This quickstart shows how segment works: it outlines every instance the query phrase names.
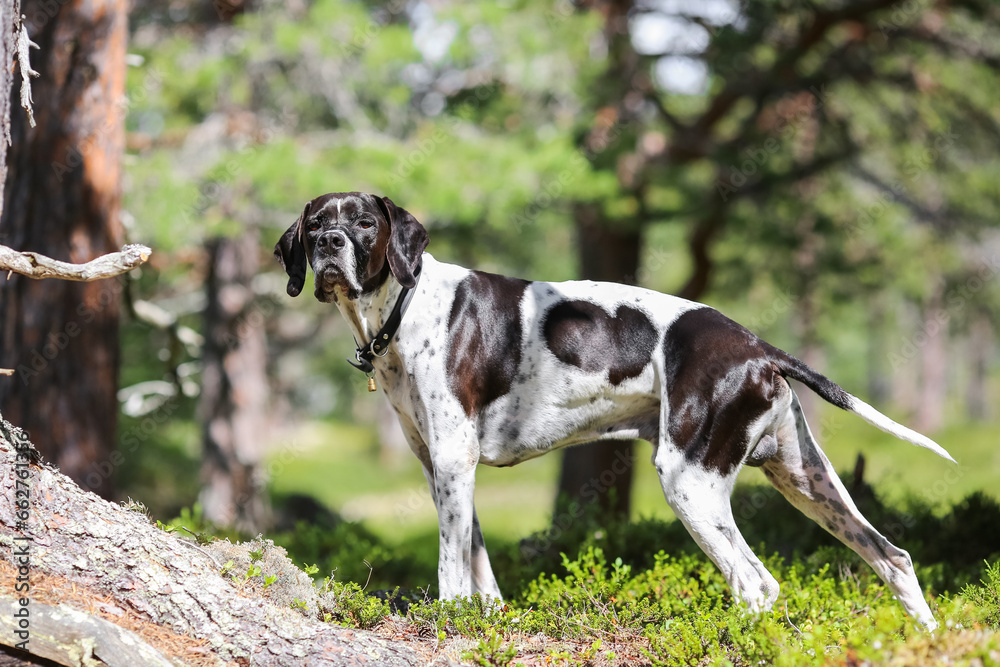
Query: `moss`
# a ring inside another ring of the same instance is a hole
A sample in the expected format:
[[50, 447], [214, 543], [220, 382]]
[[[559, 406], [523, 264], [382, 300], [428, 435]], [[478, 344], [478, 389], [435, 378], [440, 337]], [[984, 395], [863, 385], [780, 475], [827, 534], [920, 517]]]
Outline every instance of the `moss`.
[[294, 565], [283, 548], [275, 545], [271, 540], [259, 536], [251, 541], [232, 543], [228, 539], [218, 540], [204, 547], [222, 566], [222, 573], [240, 590], [248, 595], [259, 596], [280, 606], [294, 608], [311, 617], [316, 617], [320, 610], [319, 595], [310, 576]]

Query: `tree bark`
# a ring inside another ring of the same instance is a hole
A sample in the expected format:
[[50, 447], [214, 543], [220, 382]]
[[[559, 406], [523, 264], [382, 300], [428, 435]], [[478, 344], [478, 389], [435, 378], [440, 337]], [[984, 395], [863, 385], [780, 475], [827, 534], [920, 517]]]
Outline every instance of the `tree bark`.
[[886, 295], [879, 291], [868, 301], [867, 354], [866, 368], [867, 380], [867, 401], [877, 408], [885, 405], [890, 401], [891, 385], [887, 378], [891, 376], [889, 371], [886, 367], [887, 348], [886, 331]]
[[948, 318], [944, 308], [943, 297], [943, 290], [937, 289], [924, 308], [922, 332], [917, 332], [920, 337], [915, 341], [920, 349], [921, 377], [919, 400], [915, 422], [916, 430], [926, 433], [934, 433], [944, 425], [944, 406], [948, 392], [947, 372], [948, 366], [948, 352], [947, 348], [948, 330]]
[[[0, 72], [0, 215], [3, 209], [3, 185], [6, 180], [7, 172], [7, 151], [10, 140], [11, 94], [13, 83], [17, 70], [12, 67], [1, 67]], [[20, 11], [20, 0], [0, 0], [0, 62], [10, 64], [14, 63], [17, 55], [17, 39]]]
[[[104, 500], [77, 487], [70, 479], [48, 466], [28, 462], [30, 444], [19, 430], [0, 420], [0, 542], [15, 555], [0, 560], [0, 610], [28, 608], [25, 649], [33, 656], [45, 655], [61, 664], [93, 664], [93, 657], [111, 665], [155, 664], [160, 656], [180, 664], [221, 664], [235, 660], [242, 664], [295, 665], [407, 665], [451, 663], [447, 651], [433, 655], [434, 642], [392, 643], [366, 631], [348, 629], [316, 620], [318, 605], [337, 602], [319, 596], [306, 575], [292, 566], [280, 548], [259, 539], [251, 544], [267, 552], [261, 562], [263, 573], [282, 573], [272, 586], [246, 586], [220, 572], [225, 559], [242, 547], [222, 540], [202, 548], [157, 528], [143, 513]], [[3, 631], [0, 642], [10, 656], [22, 638]], [[301, 611], [290, 608], [290, 591], [306, 603]], [[246, 564], [237, 564], [234, 574], [242, 575]], [[28, 585], [26, 590], [15, 590], [16, 580]], [[16, 617], [3, 611], [3, 624]], [[24, 499], [23, 510], [14, 503]], [[108, 623], [126, 631], [114, 631]]]
[[709, 210], [698, 222], [692, 232], [688, 242], [690, 255], [692, 259], [692, 267], [691, 274], [681, 289], [677, 291], [677, 296], [694, 301], [700, 300], [709, 288], [714, 269], [714, 263], [711, 257], [710, 251], [712, 243], [724, 228], [726, 208], [722, 205], [713, 203], [709, 206]]
[[[793, 321], [799, 341], [798, 357], [810, 367], [822, 372], [823, 366], [823, 351], [819, 335], [818, 319], [819, 313], [817, 286], [820, 268], [819, 247], [821, 240], [815, 229], [815, 218], [810, 214], [804, 214], [797, 224], [798, 239], [799, 243], [793, 255], [793, 263], [799, 278], [798, 284], [794, 289], [796, 296], [796, 307]], [[798, 397], [807, 422], [818, 423], [820, 399], [813, 391], [799, 391]], [[809, 181], [799, 185], [801, 189], [815, 182]]]
[[[623, 518], [629, 517], [633, 471], [633, 441], [602, 440], [566, 449], [563, 454], [556, 497], [580, 503], [598, 502], [600, 508]], [[638, 269], [641, 244], [640, 229], [615, 226], [602, 218], [599, 205], [578, 204], [574, 208], [581, 264], [581, 277], [588, 279], [634, 284]]]
[[983, 312], [974, 313], [971, 323], [968, 344], [969, 363], [970, 367], [966, 394], [967, 416], [972, 421], [986, 421], [992, 418], [991, 409], [994, 404], [990, 394], [989, 369], [996, 343], [994, 338], [992, 325], [987, 314]]
[[[641, 69], [640, 60], [631, 43], [628, 20], [633, 4], [632, 0], [594, 0], [580, 4], [600, 13], [603, 19], [603, 37], [608, 50], [608, 67], [591, 92], [590, 106], [594, 116], [594, 123], [582, 146], [595, 168], [615, 168], [622, 192], [640, 195], [644, 173], [641, 157], [629, 152], [635, 148], [624, 143], [607, 143], [608, 118], [620, 129], [636, 119], [626, 100], [640, 97], [636, 85]], [[597, 502], [601, 509], [627, 519], [630, 511], [633, 443], [616, 440], [602, 440], [566, 449], [563, 454], [556, 498], [578, 503]], [[600, 204], [578, 202], [573, 205], [582, 278], [635, 284], [641, 244], [641, 215], [625, 220], [608, 220]], [[558, 506], [552, 518], [555, 522], [559, 517]]]
[[[82, 263], [121, 247], [123, 234], [119, 218], [123, 148], [126, 0], [75, 0], [63, 3], [26, 0], [22, 7], [29, 33], [40, 49], [32, 52], [32, 65], [41, 75], [32, 83], [37, 127], [31, 129], [24, 113], [11, 113], [11, 143], [0, 230], [0, 242], [16, 250], [36, 251], [59, 260]], [[0, 366], [19, 369], [15, 377], [0, 379], [0, 404], [7, 414], [29, 430], [44, 455], [75, 480], [106, 498], [111, 496], [118, 409], [117, 397], [119, 357], [118, 331], [120, 295], [124, 284], [121, 278], [88, 283], [31, 280], [16, 275], [0, 283]], [[17, 108], [21, 85], [15, 80], [6, 102]]]
[[219, 526], [231, 526], [251, 534], [262, 531], [268, 523], [269, 509], [264, 492], [266, 481], [261, 460], [267, 422], [268, 384], [266, 373], [267, 350], [264, 329], [264, 313], [255, 301], [251, 281], [259, 268], [257, 234], [249, 233], [239, 238], [220, 238], [208, 242], [207, 304], [204, 317], [205, 335], [202, 390], [200, 409], [203, 428], [203, 451], [201, 503], [207, 519]]

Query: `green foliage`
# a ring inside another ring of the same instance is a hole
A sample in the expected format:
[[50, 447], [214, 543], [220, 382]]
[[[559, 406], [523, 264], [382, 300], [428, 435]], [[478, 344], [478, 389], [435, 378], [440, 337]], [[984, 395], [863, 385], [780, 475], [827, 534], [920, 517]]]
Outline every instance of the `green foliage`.
[[979, 585], [971, 584], [962, 591], [961, 596], [972, 602], [980, 612], [979, 619], [987, 625], [995, 629], [1000, 629], [1000, 560], [996, 560], [992, 564], [987, 561], [984, 576]]
[[[989, 527], [1000, 525], [1000, 504], [996, 499], [976, 491], [943, 511], [914, 496], [895, 503], [885, 503], [871, 487], [863, 485], [852, 493], [862, 513], [896, 545], [906, 549], [917, 563], [926, 566], [920, 581], [939, 592], [959, 590], [974, 579], [983, 560], [1000, 559], [1000, 534]], [[700, 551], [679, 522], [647, 519], [626, 523], [610, 521], [591, 510], [585, 510], [575, 519], [572, 511], [556, 510], [557, 526], [524, 539], [518, 547], [494, 552], [494, 566], [514, 579], [536, 578], [541, 572], [556, 572], [562, 565], [563, 554], [585, 553], [591, 548], [615, 555], [635, 573], [656, 567], [656, 554], [662, 550], [675, 555], [685, 553], [700, 555]], [[791, 506], [774, 487], [738, 486], [732, 498], [734, 514], [741, 533], [760, 555], [775, 553], [787, 559], [803, 555], [860, 572], [868, 567], [857, 555]], [[691, 583], [699, 578], [698, 571], [685, 572], [680, 578]]]
[[[294, 6], [266, 3], [222, 27], [182, 26], [130, 44], [146, 61], [128, 71], [130, 149], [125, 194], [134, 234], [167, 259], [145, 268], [129, 287], [133, 297], [173, 303], [201, 292], [204, 269], [195, 248], [214, 235], [259, 234], [263, 255], [311, 197], [326, 191], [357, 189], [382, 192], [413, 211], [431, 230], [434, 254], [470, 265], [549, 279], [576, 277], [572, 205], [591, 202], [615, 225], [642, 227], [645, 243], [640, 283], [674, 290], [690, 273], [689, 229], [720, 202], [719, 186], [739, 170], [750, 184], [724, 203], [713, 280], [738, 317], [792, 350], [803, 341], [788, 322], [803, 303], [819, 313], [812, 325], [840, 379], [864, 386], [869, 310], [888, 312], [887, 332], [907, 328], [907, 309], [943, 286], [949, 325], [958, 332], [980, 311], [996, 316], [996, 279], [969, 290], [978, 268], [967, 268], [977, 234], [995, 226], [997, 154], [995, 69], [987, 58], [967, 57], [989, 47], [996, 19], [977, 1], [955, 9], [916, 2], [820, 35], [800, 60], [787, 60], [797, 30], [834, 6], [774, 0], [740, 4], [740, 21], [710, 26], [704, 58], [709, 75], [707, 95], [664, 95], [652, 78], [653, 57], [641, 56], [638, 77], [626, 82], [601, 44], [602, 16], [564, 3], [455, 3], [433, 6], [436, 25], [455, 32], [445, 52], [431, 57], [420, 50], [409, 16], [391, 7], [348, 0], [319, 0]], [[967, 466], [956, 480], [914, 458], [905, 465], [911, 480], [887, 479], [897, 489], [920, 488], [922, 500], [893, 496], [889, 504], [863, 489], [855, 498], [874, 524], [911, 553], [952, 630], [924, 641], [864, 564], [768, 488], [739, 488], [733, 503], [742, 532], [783, 584], [776, 609], [755, 619], [733, 604], [726, 584], [676, 521], [610, 522], [586, 509], [559, 508], [554, 526], [517, 545], [490, 540], [496, 573], [510, 596], [507, 607], [479, 599], [415, 604], [407, 617], [444, 637], [458, 635], [479, 641], [468, 657], [483, 664], [509, 664], [522, 650], [516, 638], [538, 633], [567, 644], [547, 649], [546, 657], [569, 665], [611, 653], [661, 664], [884, 662], [940, 653], [995, 662], [996, 635], [981, 637], [973, 650], [958, 648], [975, 623], [998, 627], [998, 503], [985, 494], [952, 501], [994, 481], [989, 466]], [[388, 543], [367, 525], [306, 526], [274, 536], [311, 575], [336, 572], [324, 585], [328, 620], [358, 627], [376, 626], [392, 607], [363, 591], [401, 586], [434, 592], [436, 564], [433, 506], [426, 504], [379, 526]], [[193, 400], [185, 399], [141, 419], [123, 418], [119, 481], [160, 516], [182, 515], [163, 527], [209, 539], [217, 533], [195, 507], [199, 450]], [[411, 481], [400, 471], [378, 472], [373, 435], [325, 432], [344, 452], [330, 469], [311, 451], [282, 459], [287, 475], [274, 474], [276, 491], [308, 490], [333, 507], [362, 492]], [[124, 384], [169, 377], [179, 362], [164, 333], [131, 323], [124, 331]], [[295, 342], [336, 398], [317, 409], [351, 415], [349, 374], [340, 347]], [[852, 458], [862, 442], [872, 468], [899, 475], [899, 452], [848, 426], [830, 436]], [[779, 76], [755, 98], [737, 100], [708, 135], [686, 142], [723, 89], [752, 90], [781, 61]], [[976, 461], [993, 454], [995, 428], [962, 428], [946, 433]], [[848, 147], [857, 152], [828, 170], [800, 179], [812, 159]], [[609, 143], [599, 151], [587, 150], [590, 131], [613, 115]], [[269, 588], [257, 556], [244, 572], [225, 574]], [[300, 299], [294, 307], [317, 321], [329, 321], [330, 313]], [[963, 49], [935, 49], [915, 37], [928, 31]], [[525, 518], [505, 507], [509, 530], [519, 530]], [[836, 81], [815, 91], [801, 82], [822, 80], [833, 71]], [[654, 98], [681, 124], [673, 128], [651, 103]], [[642, 163], [637, 184], [628, 184], [629, 165]], [[180, 321], [198, 330], [197, 306]], [[302, 407], [309, 397], [290, 393], [289, 404]]]
[[[954, 628], [954, 636], [945, 631], [928, 640], [869, 570], [834, 572], [821, 551], [804, 560], [772, 558], [767, 564], [782, 585], [782, 594], [773, 610], [754, 617], [727, 595], [723, 578], [703, 555], [670, 556], [661, 552], [655, 555], [653, 568], [634, 574], [619, 560], [609, 563], [601, 550], [590, 548], [575, 559], [564, 558], [562, 572], [527, 582], [518, 600], [505, 604], [480, 598], [412, 603], [406, 615], [407, 621], [432, 631], [443, 640], [452, 636], [468, 637], [478, 642], [462, 658], [484, 665], [510, 664], [531, 653], [516, 638], [541, 634], [574, 650], [552, 649], [547, 655], [566, 664], [584, 664], [599, 654], [638, 653], [655, 665], [743, 664], [820, 665], [852, 656], [873, 661], [927, 651], [955, 657], [986, 655], [1000, 645], [1000, 634], [980, 635], [980, 643], [970, 648], [963, 632], [976, 618], [995, 611], [1000, 571], [989, 565], [983, 578], [994, 588], [984, 598], [981, 590], [966, 590], [961, 598], [941, 603], [936, 612], [943, 624]], [[336, 621], [362, 628], [377, 623], [391, 611], [383, 601], [364, 595], [359, 586], [327, 582], [339, 601]]]
[[358, 523], [342, 522], [331, 528], [299, 523], [294, 531], [270, 535], [275, 543], [287, 549], [297, 563], [312, 563], [316, 569], [310, 574], [334, 572], [339, 580], [368, 583], [377, 588], [400, 586], [415, 588], [419, 585], [425, 586], [436, 577], [436, 564], [411, 560], [411, 555], [404, 550], [387, 546], [370, 531]]
[[[592, 201], [613, 225], [642, 230], [644, 253], [640, 283], [673, 291], [690, 275], [689, 228], [719, 204], [718, 184], [743, 169], [750, 185], [725, 205], [719, 242], [709, 253], [716, 262], [714, 302], [730, 296], [736, 309], [779, 295], [814, 306], [819, 343], [828, 347], [830, 365], [860, 376], [866, 304], [876, 292], [888, 303], [887, 329], [906, 328], [904, 304], [924, 301], [942, 282], [961, 289], [980, 269], [968, 260], [977, 234], [994, 227], [997, 89], [988, 59], [969, 56], [989, 44], [996, 18], [975, 2], [960, 9], [890, 8], [815, 36], [815, 45], [774, 75], [768, 68], [790, 56], [787, 47], [824, 6], [777, 2], [741, 4], [738, 17], [692, 20], [689, 29], [707, 39], [702, 57], [709, 75], [706, 95], [667, 95], [653, 76], [658, 57], [640, 54], [628, 75], [603, 44], [603, 16], [565, 2], [418, 6], [449, 36], [446, 51], [428, 54], [410, 5], [321, 0], [291, 7], [266, 2], [224, 24], [158, 18], [142, 23], [129, 47], [143, 62], [127, 70], [129, 151], [124, 198], [134, 238], [152, 244], [161, 258], [145, 268], [133, 285], [134, 297], [175, 303], [202, 290], [203, 267], [195, 248], [216, 235], [258, 234], [265, 258], [278, 234], [294, 219], [306, 199], [331, 190], [362, 189], [388, 194], [429, 226], [436, 256], [488, 269], [553, 280], [577, 277], [573, 206]], [[179, 361], [164, 334], [130, 322], [124, 331], [124, 384], [168, 377]], [[350, 416], [352, 390], [341, 350], [315, 347], [311, 365], [337, 398], [309, 411]], [[143, 477], [172, 513], [192, 501], [197, 475], [187, 471], [170, 479]], [[996, 316], [996, 280], [947, 311], [957, 330], [983, 312]], [[905, 33], [919, 28], [925, 10], [954, 43], [970, 43], [970, 51], [941, 49]], [[704, 137], [691, 136], [716, 94], [727, 88], [740, 97]], [[802, 183], [799, 175], [811, 157], [849, 146], [858, 152]], [[798, 344], [787, 307], [766, 328], [794, 349]], [[609, 140], [596, 150], [587, 141], [594, 128], [607, 124]], [[330, 313], [297, 300], [293, 307], [319, 320]], [[196, 313], [182, 313], [182, 324], [199, 328]], [[136, 480], [133, 462], [118, 477]], [[681, 124], [665, 123], [657, 104]], [[172, 485], [183, 500], [165, 498]], [[625, 174], [638, 164], [635, 184]], [[279, 299], [274, 322], [288, 302]]]
[[127, 500], [121, 503], [124, 509], [128, 511], [135, 512], [151, 520], [149, 509], [147, 507], [144, 503], [134, 500], [128, 496]]
[[353, 582], [342, 583], [330, 577], [325, 580], [321, 590], [321, 611], [325, 621], [369, 630], [378, 624], [392, 612], [387, 602], [365, 594], [361, 586]]
[[200, 464], [196, 424], [186, 419], [192, 406], [186, 401], [169, 401], [145, 417], [135, 418], [122, 415], [120, 419], [114, 479], [122, 493], [142, 500], [152, 516], [166, 518], [175, 516], [186, 506], [190, 506], [196, 498], [199, 486], [198, 475]]
[[[990, 522], [997, 504], [975, 495], [941, 514], [875, 505], [875, 493], [858, 495], [883, 522], [911, 513], [906, 528], [921, 580], [936, 591], [961, 590], [960, 595], [931, 597], [931, 607], [944, 628], [931, 636], [919, 630], [868, 566], [843, 548], [819, 542], [805, 530], [761, 531], [761, 525], [787, 522], [767, 504], [765, 521], [743, 521], [747, 536], [765, 535], [791, 553], [785, 558], [765, 545], [757, 549], [781, 585], [780, 597], [771, 611], [754, 616], [733, 600], [721, 573], [699, 550], [674, 543], [669, 552], [650, 546], [682, 530], [677, 522], [648, 521], [600, 526], [598, 515], [586, 514], [576, 535], [588, 536], [578, 546], [561, 536], [545, 549], [525, 552], [516, 544], [493, 544], [495, 572], [509, 595], [506, 603], [479, 597], [442, 601], [400, 592], [399, 582], [431, 582], [435, 577], [436, 554], [412, 552], [406, 544], [390, 548], [360, 525], [343, 522], [330, 531], [301, 525], [283, 541], [295, 562], [320, 562], [304, 569], [311, 575], [338, 568], [318, 585], [320, 619], [346, 626], [371, 629], [395, 614], [398, 604], [409, 608], [395, 619], [431, 633], [444, 643], [460, 637], [475, 642], [462, 656], [475, 664], [504, 665], [534, 658], [574, 666], [631, 655], [630, 661], [661, 665], [735, 664], [814, 665], [853, 661], [905, 665], [917, 661], [980, 660], [992, 665], [1000, 648], [1000, 559], [972, 565], [956, 557], [965, 544], [975, 544], [980, 525], [962, 518], [978, 511]], [[263, 548], [247, 547], [247, 572], [235, 572], [232, 559], [221, 570], [238, 585], [266, 592], [276, 581], [261, 570]], [[208, 532], [196, 508], [170, 523]], [[947, 547], [916, 544], [952, 525]], [[374, 579], [389, 584], [391, 593], [377, 596], [366, 593]], [[524, 637], [545, 636], [547, 648], [524, 642]], [[306, 611], [308, 604], [299, 598], [289, 603]], [[370, 570], [365, 561], [379, 564]]]
[[411, 605], [407, 613], [408, 618], [419, 625], [432, 628], [437, 632], [474, 637], [484, 637], [501, 627], [507, 632], [516, 630], [522, 632], [538, 632], [539, 626], [526, 622], [530, 618], [530, 614], [515, 610], [503, 603], [476, 594], [471, 597], [457, 600], [435, 600]]
[[462, 653], [462, 659], [483, 667], [503, 667], [510, 664], [513, 659], [517, 654], [517, 649], [512, 645], [503, 646], [503, 637], [491, 628], [486, 637], [480, 639], [476, 648]]

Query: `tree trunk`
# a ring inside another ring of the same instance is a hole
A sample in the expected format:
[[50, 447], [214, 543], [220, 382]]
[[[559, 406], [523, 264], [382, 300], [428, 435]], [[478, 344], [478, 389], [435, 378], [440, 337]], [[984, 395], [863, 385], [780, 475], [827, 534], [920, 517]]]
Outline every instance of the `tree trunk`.
[[676, 293], [679, 297], [698, 302], [708, 290], [714, 271], [714, 263], [711, 257], [710, 251], [712, 243], [722, 230], [725, 224], [726, 206], [713, 202], [708, 205], [708, 211], [699, 220], [692, 232], [688, 242], [689, 251], [692, 261], [691, 274], [685, 283]]
[[[119, 218], [123, 146], [126, 0], [74, 0], [65, 4], [26, 0], [22, 8], [30, 36], [41, 48], [32, 52], [33, 66], [41, 75], [33, 81], [34, 112], [38, 127], [30, 129], [24, 113], [11, 113], [11, 143], [0, 231], [0, 242], [17, 250], [33, 250], [61, 260], [82, 263], [122, 246], [122, 230]], [[18, 369], [14, 378], [0, 378], [0, 408], [29, 430], [44, 455], [72, 478], [105, 497], [112, 496], [112, 475], [119, 461], [114, 448], [118, 411], [119, 307], [123, 278], [87, 283], [32, 280], [15, 275], [0, 284], [0, 366]], [[9, 97], [15, 110], [19, 104], [20, 83], [16, 80]]]
[[[348, 629], [316, 620], [318, 615], [339, 604], [332, 594], [320, 595], [308, 577], [289, 562], [282, 549], [263, 539], [239, 546], [220, 540], [202, 548], [157, 528], [142, 512], [104, 501], [51, 468], [27, 462], [30, 444], [10, 423], [0, 422], [0, 541], [14, 556], [0, 560], [0, 663], [4, 654], [25, 656], [18, 645], [36, 659], [43, 656], [63, 664], [104, 664], [125, 666], [159, 664], [221, 664], [314, 665], [412, 665], [447, 662], [448, 648], [434, 656], [434, 640], [392, 643], [366, 631]], [[259, 575], [247, 576], [250, 549], [262, 551]], [[17, 511], [14, 498], [23, 499], [25, 488], [30, 489], [23, 509]], [[235, 562], [227, 576], [219, 573], [228, 559]], [[277, 576], [273, 584], [262, 586], [263, 576]], [[19, 623], [15, 611], [23, 609], [26, 627]], [[15, 581], [27, 587], [15, 590]], [[303, 604], [291, 605], [297, 597]]]
[[[563, 454], [557, 494], [561, 498], [583, 503], [598, 502], [601, 509], [625, 518], [629, 517], [633, 469], [633, 443], [629, 441], [602, 440], [566, 449]], [[601, 217], [599, 205], [581, 204], [574, 208], [580, 253], [582, 278], [634, 284], [638, 268], [641, 243], [639, 228], [627, 229], [612, 226]]]
[[208, 275], [206, 279], [207, 302], [204, 316], [205, 332], [202, 391], [200, 407], [203, 430], [202, 488], [200, 499], [206, 518], [217, 525], [231, 527], [253, 534], [263, 530], [268, 523], [269, 509], [265, 493], [265, 472], [261, 464], [267, 424], [268, 384], [266, 373], [267, 350], [263, 326], [265, 311], [255, 300], [250, 282], [259, 269], [257, 236], [253, 232], [238, 238], [220, 238], [208, 242]]
[[887, 404], [890, 399], [891, 384], [888, 379], [891, 372], [886, 367], [885, 361], [887, 354], [886, 327], [886, 295], [880, 292], [872, 296], [867, 305], [868, 316], [866, 372], [867, 376], [867, 402], [878, 408]]
[[[0, 68], [0, 215], [3, 210], [3, 188], [7, 174], [7, 152], [10, 139], [11, 101], [11, 93], [15, 76], [19, 76], [19, 69], [13, 66]], [[0, 62], [11, 64], [15, 62], [17, 54], [17, 29], [20, 12], [20, 0], [0, 0]]]
[[[799, 244], [793, 255], [792, 261], [799, 278], [798, 284], [793, 288], [796, 294], [796, 306], [793, 321], [799, 341], [797, 356], [806, 364], [819, 371], [823, 370], [823, 349], [819, 338], [818, 319], [819, 314], [817, 285], [819, 269], [821, 237], [816, 233], [814, 216], [808, 213], [801, 216], [796, 227]], [[798, 391], [798, 396], [806, 421], [810, 423], [818, 423], [821, 399], [812, 391]], [[796, 189], [808, 197], [815, 185], [815, 179], [810, 179], [799, 184]]]
[[[607, 69], [592, 90], [590, 104], [595, 121], [582, 147], [595, 168], [614, 168], [622, 190], [639, 196], [643, 181], [643, 167], [638, 155], [627, 152], [634, 147], [607, 140], [607, 117], [619, 126], [637, 120], [626, 104], [626, 100], [637, 95], [636, 80], [642, 69], [640, 59], [632, 46], [627, 18], [633, 6], [632, 0], [592, 0], [581, 4], [600, 13], [603, 19], [603, 37], [608, 50]], [[565, 449], [562, 458], [556, 497], [579, 503], [597, 502], [601, 509], [627, 519], [630, 507], [633, 443], [614, 440], [603, 440]], [[635, 284], [641, 243], [640, 217], [624, 222], [606, 220], [600, 203], [575, 203], [574, 210], [582, 278]], [[558, 506], [552, 519], [556, 521], [559, 515]]]
[[989, 370], [995, 344], [992, 325], [987, 314], [982, 311], [973, 315], [968, 342], [969, 366], [970, 364], [966, 403], [968, 419], [975, 421], [987, 421], [992, 417], [991, 410], [994, 403], [990, 395]]
[[[798, 350], [798, 356], [805, 364], [818, 371], [822, 372], [825, 365], [823, 349], [818, 336], [816, 294], [813, 283], [805, 276], [803, 280], [802, 290], [796, 303], [796, 311], [793, 321], [796, 327], [799, 339]], [[819, 423], [820, 409], [824, 402], [812, 391], [796, 391], [804, 415], [808, 423]]]
[[934, 293], [924, 309], [923, 327], [915, 341], [920, 351], [921, 377], [919, 400], [915, 422], [916, 430], [926, 433], [934, 433], [943, 426], [944, 416], [944, 406], [947, 395], [947, 379], [948, 357], [947, 343], [948, 331], [948, 318], [944, 309], [943, 291], [939, 289]]

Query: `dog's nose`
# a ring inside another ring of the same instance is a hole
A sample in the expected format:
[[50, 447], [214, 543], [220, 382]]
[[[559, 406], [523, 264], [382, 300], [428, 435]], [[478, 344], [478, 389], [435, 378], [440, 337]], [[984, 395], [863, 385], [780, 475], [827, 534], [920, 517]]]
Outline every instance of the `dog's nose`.
[[343, 232], [337, 231], [331, 231], [323, 233], [318, 239], [317, 242], [318, 247], [326, 249], [338, 250], [346, 245], [347, 239]]

